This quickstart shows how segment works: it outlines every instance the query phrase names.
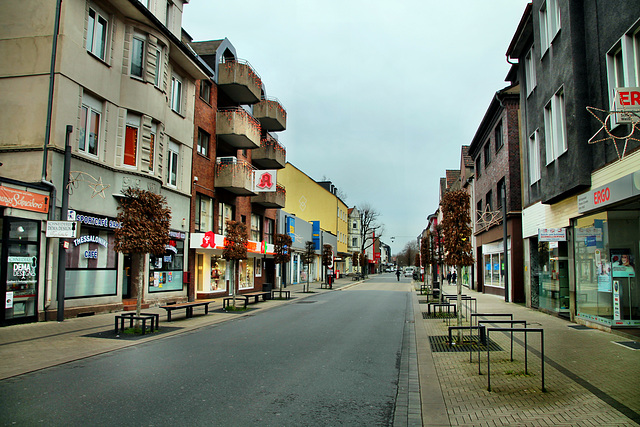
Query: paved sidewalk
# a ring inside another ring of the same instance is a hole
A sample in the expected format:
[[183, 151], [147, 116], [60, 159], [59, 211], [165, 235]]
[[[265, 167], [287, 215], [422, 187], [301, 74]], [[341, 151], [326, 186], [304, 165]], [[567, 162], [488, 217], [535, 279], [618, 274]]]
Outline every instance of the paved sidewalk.
[[352, 281], [349, 276], [334, 281], [333, 290], [320, 288], [320, 282], [311, 282], [309, 288], [314, 293], [304, 293], [302, 284], [290, 285], [285, 289], [291, 292], [291, 300], [282, 300], [276, 299], [249, 305], [250, 311], [238, 313], [227, 313], [222, 311], [222, 298], [217, 298], [209, 307], [209, 314], [205, 316], [203, 307], [194, 309], [194, 317], [186, 319], [184, 309], [173, 313], [171, 322], [167, 322], [166, 310], [156, 307], [144, 310], [144, 312], [160, 313], [161, 332], [132, 337], [125, 336], [109, 339], [90, 339], [87, 335], [113, 332], [116, 312], [63, 320], [63, 322], [50, 321], [16, 325], [0, 328], [0, 374], [0, 380], [26, 373], [138, 344], [193, 330], [249, 314], [255, 314], [255, 310], [265, 310], [324, 292], [330, 292], [337, 289], [344, 289], [361, 282]]
[[[426, 297], [414, 293], [414, 308], [423, 422], [425, 426], [612, 426], [640, 426], [640, 352], [619, 343], [634, 342], [634, 338], [591, 329], [576, 328], [576, 324], [517, 304], [507, 303], [500, 297], [482, 294], [463, 288], [463, 293], [478, 300], [478, 313], [512, 313], [514, 320], [526, 320], [528, 328], [542, 328], [544, 332], [544, 351], [545, 355], [544, 376], [546, 392], [541, 391], [540, 335], [528, 333], [528, 369], [525, 374], [524, 333], [514, 333], [514, 361], [510, 361], [510, 340], [508, 334], [499, 332], [491, 333], [489, 338], [502, 349], [491, 352], [491, 391], [488, 391], [487, 358], [486, 350], [481, 353], [481, 366], [482, 376], [478, 374], [477, 352], [473, 353], [471, 363], [469, 351], [449, 351], [451, 346], [438, 346], [434, 343], [448, 334], [447, 321], [440, 318], [425, 318], [427, 310]], [[444, 294], [456, 294], [455, 286], [444, 286]], [[451, 320], [450, 324], [455, 325], [457, 320]], [[468, 325], [466, 317], [463, 324]]]

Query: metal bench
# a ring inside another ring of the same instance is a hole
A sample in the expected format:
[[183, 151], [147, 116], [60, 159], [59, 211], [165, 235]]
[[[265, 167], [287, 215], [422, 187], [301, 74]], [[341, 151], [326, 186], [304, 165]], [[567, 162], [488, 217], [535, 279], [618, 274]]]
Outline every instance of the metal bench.
[[186, 309], [186, 318], [190, 318], [193, 317], [193, 308], [196, 307], [204, 306], [205, 310], [205, 314], [208, 314], [208, 309], [210, 303], [214, 302], [214, 300], [201, 300], [197, 301], [189, 302], [167, 305], [161, 306], [159, 307], [167, 311], [167, 321], [171, 323], [171, 316], [173, 311], [175, 310]]

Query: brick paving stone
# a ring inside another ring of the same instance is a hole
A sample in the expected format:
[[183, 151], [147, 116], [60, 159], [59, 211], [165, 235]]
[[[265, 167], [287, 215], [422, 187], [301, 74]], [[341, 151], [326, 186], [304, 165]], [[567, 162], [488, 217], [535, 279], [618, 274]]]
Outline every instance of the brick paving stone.
[[[528, 376], [524, 375], [524, 351], [522, 334], [514, 334], [514, 362], [510, 361], [508, 334], [491, 332], [490, 338], [502, 347], [502, 351], [491, 352], [491, 392], [487, 391], [486, 351], [481, 353], [483, 375], [478, 375], [477, 353], [473, 354], [474, 362], [469, 364], [469, 353], [437, 352], [432, 350], [432, 359], [438, 374], [442, 396], [452, 425], [520, 425], [524, 426], [545, 425], [639, 425], [632, 417], [640, 417], [640, 388], [636, 385], [640, 377], [640, 352], [629, 350], [613, 343], [627, 339], [614, 334], [595, 330], [577, 330], [567, 327], [571, 322], [530, 309], [517, 304], [506, 303], [500, 298], [476, 293], [465, 289], [465, 293], [478, 298], [479, 312], [513, 313], [516, 320], [526, 320], [529, 327], [543, 327], [545, 336], [545, 355], [548, 361], [544, 366], [546, 394], [541, 390], [540, 335], [531, 335], [528, 340]], [[427, 336], [447, 336], [447, 324], [437, 319], [419, 319], [416, 315], [416, 322], [421, 322]], [[418, 351], [424, 351], [431, 345], [427, 342], [418, 342]], [[449, 291], [445, 285], [445, 292], [452, 293], [453, 287]], [[627, 417], [620, 410], [627, 411]]]

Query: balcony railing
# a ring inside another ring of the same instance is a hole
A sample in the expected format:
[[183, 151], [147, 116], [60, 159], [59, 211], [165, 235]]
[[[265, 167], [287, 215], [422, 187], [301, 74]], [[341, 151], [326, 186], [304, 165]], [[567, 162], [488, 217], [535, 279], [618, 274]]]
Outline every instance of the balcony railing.
[[215, 188], [220, 188], [241, 196], [250, 196], [255, 194], [253, 191], [253, 172], [255, 169], [251, 164], [243, 160], [239, 160], [235, 157], [220, 157], [216, 159], [215, 174]]
[[234, 60], [225, 62], [220, 64], [218, 72], [218, 87], [237, 104], [254, 104], [260, 101], [262, 83], [260, 77], [247, 61], [241, 60]]
[[217, 111], [216, 128], [216, 133], [219, 140], [236, 149], [254, 149], [260, 147], [260, 123], [242, 108], [230, 108], [228, 109], [221, 109]]
[[287, 114], [280, 101], [274, 98], [270, 98], [266, 99], [263, 99], [253, 106], [253, 113], [255, 118], [260, 122], [262, 127], [268, 131], [282, 131], [286, 129], [286, 122]]
[[267, 133], [266, 136], [261, 138], [260, 147], [252, 151], [252, 162], [261, 169], [281, 169], [285, 167], [286, 163], [286, 148], [281, 144], [271, 135]]
[[286, 200], [286, 191], [284, 186], [277, 184], [275, 192], [261, 192], [257, 195], [252, 197], [251, 202], [262, 206], [266, 208], [284, 208]]

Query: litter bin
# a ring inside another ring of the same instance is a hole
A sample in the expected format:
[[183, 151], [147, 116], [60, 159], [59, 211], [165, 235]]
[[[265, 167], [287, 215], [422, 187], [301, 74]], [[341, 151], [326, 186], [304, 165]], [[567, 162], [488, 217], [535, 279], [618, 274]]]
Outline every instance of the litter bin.
[[273, 284], [271, 283], [263, 283], [262, 287], [263, 291], [268, 292], [270, 292], [273, 288]]

